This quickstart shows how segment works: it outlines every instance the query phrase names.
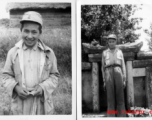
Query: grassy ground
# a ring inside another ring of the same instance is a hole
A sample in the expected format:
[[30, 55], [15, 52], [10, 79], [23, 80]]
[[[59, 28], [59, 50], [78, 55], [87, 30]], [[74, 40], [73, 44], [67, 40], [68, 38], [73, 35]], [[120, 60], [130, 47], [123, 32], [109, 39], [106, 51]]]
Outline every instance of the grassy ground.
[[[44, 29], [42, 37], [41, 37], [44, 43], [45, 43], [54, 50], [55, 53], [58, 61], [58, 68], [61, 75], [57, 89], [53, 92], [53, 98], [55, 110], [55, 114], [71, 114], [72, 106], [72, 87], [71, 66], [71, 28], [69, 27], [64, 27], [62, 28], [56, 28]], [[13, 28], [9, 29], [4, 27], [1, 27], [0, 30], [0, 59], [1, 57], [0, 64], [0, 114], [5, 114], [5, 115], [9, 114], [10, 104], [10, 99], [6, 91], [3, 86], [2, 81], [2, 69], [4, 65], [7, 53], [9, 49], [13, 47], [16, 42], [20, 39], [20, 30], [17, 28]]]

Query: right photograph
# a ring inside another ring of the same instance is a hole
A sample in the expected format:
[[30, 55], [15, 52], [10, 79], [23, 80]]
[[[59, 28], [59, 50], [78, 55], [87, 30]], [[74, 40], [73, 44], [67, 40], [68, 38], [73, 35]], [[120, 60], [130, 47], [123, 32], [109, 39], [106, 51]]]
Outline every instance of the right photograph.
[[150, 117], [152, 114], [152, 17], [150, 16], [152, 9], [152, 5], [148, 4], [85, 4], [81, 4], [81, 67], [81, 100], [82, 118], [105, 117]]

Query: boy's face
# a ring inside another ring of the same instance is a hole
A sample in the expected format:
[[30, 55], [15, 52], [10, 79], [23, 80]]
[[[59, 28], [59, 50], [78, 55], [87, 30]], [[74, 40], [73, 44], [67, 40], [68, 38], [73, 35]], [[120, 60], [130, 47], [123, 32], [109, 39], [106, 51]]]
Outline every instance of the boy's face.
[[29, 22], [25, 22], [22, 29], [21, 34], [22, 34], [22, 38], [24, 42], [25, 45], [30, 48], [34, 47], [34, 46], [37, 42], [40, 37], [41, 33], [40, 35], [39, 26], [39, 25], [35, 23]]
[[114, 39], [110, 39], [109, 38], [108, 43], [110, 49], [114, 49], [116, 46], [117, 41]]

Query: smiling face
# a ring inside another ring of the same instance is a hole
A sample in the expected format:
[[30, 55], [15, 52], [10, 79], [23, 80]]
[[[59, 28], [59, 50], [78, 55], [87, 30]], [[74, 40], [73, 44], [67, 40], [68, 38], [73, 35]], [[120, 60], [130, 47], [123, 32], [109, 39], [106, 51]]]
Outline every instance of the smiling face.
[[108, 39], [108, 44], [110, 49], [114, 49], [116, 46], [117, 41], [114, 39], [110, 39], [112, 38]]
[[36, 23], [30, 22], [27, 22], [23, 23], [23, 25], [21, 29], [21, 33], [22, 37], [23, 40], [25, 45], [30, 48], [34, 47], [34, 46], [37, 42], [40, 37], [41, 34], [39, 29], [40, 25]]

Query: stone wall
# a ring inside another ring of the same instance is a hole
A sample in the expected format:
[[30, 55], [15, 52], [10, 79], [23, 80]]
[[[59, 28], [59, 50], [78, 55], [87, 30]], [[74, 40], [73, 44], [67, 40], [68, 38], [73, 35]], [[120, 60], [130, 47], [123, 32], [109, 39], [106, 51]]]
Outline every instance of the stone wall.
[[92, 86], [91, 71], [90, 70], [86, 70], [82, 72], [82, 108], [83, 106], [82, 111], [84, 113], [88, 113], [93, 111], [93, 103], [92, 99], [93, 101]]

